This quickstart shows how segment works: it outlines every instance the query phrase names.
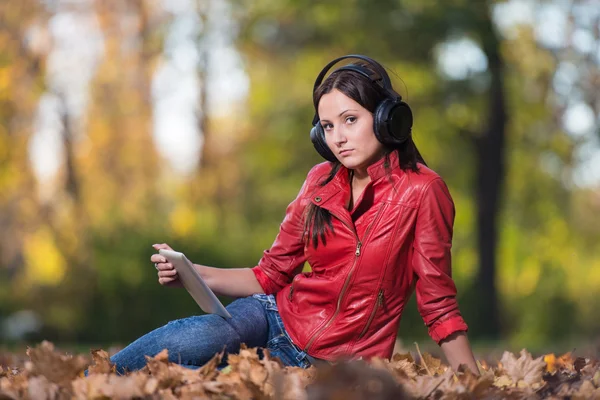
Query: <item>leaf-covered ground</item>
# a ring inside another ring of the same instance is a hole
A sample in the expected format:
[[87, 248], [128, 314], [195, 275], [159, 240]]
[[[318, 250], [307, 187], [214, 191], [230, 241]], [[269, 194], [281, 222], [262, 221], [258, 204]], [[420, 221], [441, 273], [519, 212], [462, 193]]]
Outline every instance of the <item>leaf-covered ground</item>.
[[35, 347], [27, 350], [28, 359], [19, 366], [9, 365], [16, 360], [9, 357], [0, 357], [0, 399], [121, 399], [138, 398], [193, 399], [340, 399], [344, 400], [363, 399], [534, 399], [541, 398], [600, 399], [600, 361], [586, 358], [575, 358], [568, 354], [557, 357], [552, 354], [534, 359], [525, 349], [518, 355], [506, 351], [497, 365], [480, 365], [482, 376], [476, 376], [467, 371], [455, 373], [438, 359], [424, 352], [416, 362], [410, 354], [395, 354], [391, 361], [375, 359], [368, 363], [363, 361], [339, 362], [334, 365], [307, 369], [282, 367], [277, 359], [271, 359], [267, 353], [261, 361], [255, 349], [243, 348], [239, 355], [229, 355], [229, 367], [223, 370], [216, 369], [222, 358], [218, 355], [200, 370], [192, 370], [168, 362], [166, 350], [149, 360], [144, 369], [123, 376], [115, 374], [106, 352], [102, 350], [93, 351], [88, 377], [83, 376], [84, 369], [88, 367], [89, 359], [81, 355], [71, 356], [58, 351], [47, 341]]

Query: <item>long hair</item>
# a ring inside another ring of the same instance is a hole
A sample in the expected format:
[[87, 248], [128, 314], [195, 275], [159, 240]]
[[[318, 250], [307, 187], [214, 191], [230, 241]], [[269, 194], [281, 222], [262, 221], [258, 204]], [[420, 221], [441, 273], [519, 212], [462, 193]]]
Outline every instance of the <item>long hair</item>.
[[[312, 95], [316, 111], [322, 96], [336, 89], [355, 101], [373, 114], [378, 105], [390, 95], [380, 86], [361, 74], [351, 70], [335, 71], [328, 76]], [[332, 216], [329, 211], [311, 202], [307, 205], [304, 231], [306, 240], [311, 240], [314, 248], [318, 248], [319, 237], [325, 246], [327, 229], [333, 232]], [[398, 146], [386, 146], [384, 165], [389, 172], [390, 162], [389, 154], [393, 151], [398, 151], [400, 169], [418, 172], [418, 163], [426, 164], [415, 144], [411, 134], [408, 139]], [[341, 163], [337, 160], [331, 163], [331, 169], [327, 178], [321, 181], [318, 185], [323, 186], [330, 182], [340, 169]], [[372, 71], [368, 63], [356, 63]]]

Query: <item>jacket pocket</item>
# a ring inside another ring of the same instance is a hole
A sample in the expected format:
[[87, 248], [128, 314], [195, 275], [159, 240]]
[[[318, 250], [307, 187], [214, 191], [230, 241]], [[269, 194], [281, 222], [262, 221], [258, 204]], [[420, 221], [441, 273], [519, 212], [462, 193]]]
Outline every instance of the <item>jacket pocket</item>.
[[376, 314], [378, 309], [383, 305], [384, 297], [384, 290], [380, 289], [377, 296], [376, 303], [374, 307], [368, 320], [366, 325], [360, 334], [358, 338], [359, 339], [363, 338], [366, 333], [368, 330]]

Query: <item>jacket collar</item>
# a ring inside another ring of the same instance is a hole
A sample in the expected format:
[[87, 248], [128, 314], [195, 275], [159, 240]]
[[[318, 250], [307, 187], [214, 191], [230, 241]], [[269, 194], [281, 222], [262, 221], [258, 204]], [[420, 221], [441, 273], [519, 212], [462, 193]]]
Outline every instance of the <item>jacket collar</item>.
[[[384, 156], [379, 160], [371, 165], [367, 168], [367, 172], [371, 179], [371, 182], [375, 182], [386, 175], [386, 171], [385, 162], [386, 157]], [[389, 155], [389, 162], [388, 167], [390, 172], [398, 168], [399, 168], [399, 158], [398, 151], [394, 149]]]
[[[322, 206], [338, 193], [344, 195], [344, 197], [350, 193], [350, 170], [342, 165], [332, 180], [325, 185], [316, 189], [312, 195], [311, 201], [317, 205]], [[371, 179], [371, 184], [375, 184], [380, 179], [386, 175], [386, 171], [385, 162], [386, 158], [385, 156], [374, 163], [367, 168], [367, 172]], [[390, 172], [399, 168], [399, 156], [396, 149], [389, 154], [389, 163], [388, 167]]]

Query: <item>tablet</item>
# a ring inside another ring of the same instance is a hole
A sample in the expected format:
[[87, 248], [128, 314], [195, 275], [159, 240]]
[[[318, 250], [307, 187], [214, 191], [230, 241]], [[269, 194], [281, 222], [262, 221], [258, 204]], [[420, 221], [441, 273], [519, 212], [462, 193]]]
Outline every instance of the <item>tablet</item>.
[[160, 249], [159, 253], [163, 256], [174, 266], [181, 281], [188, 292], [204, 312], [219, 315], [225, 318], [232, 318], [230, 314], [212, 291], [204, 281], [193, 265], [186, 257], [183, 253], [170, 250]]

